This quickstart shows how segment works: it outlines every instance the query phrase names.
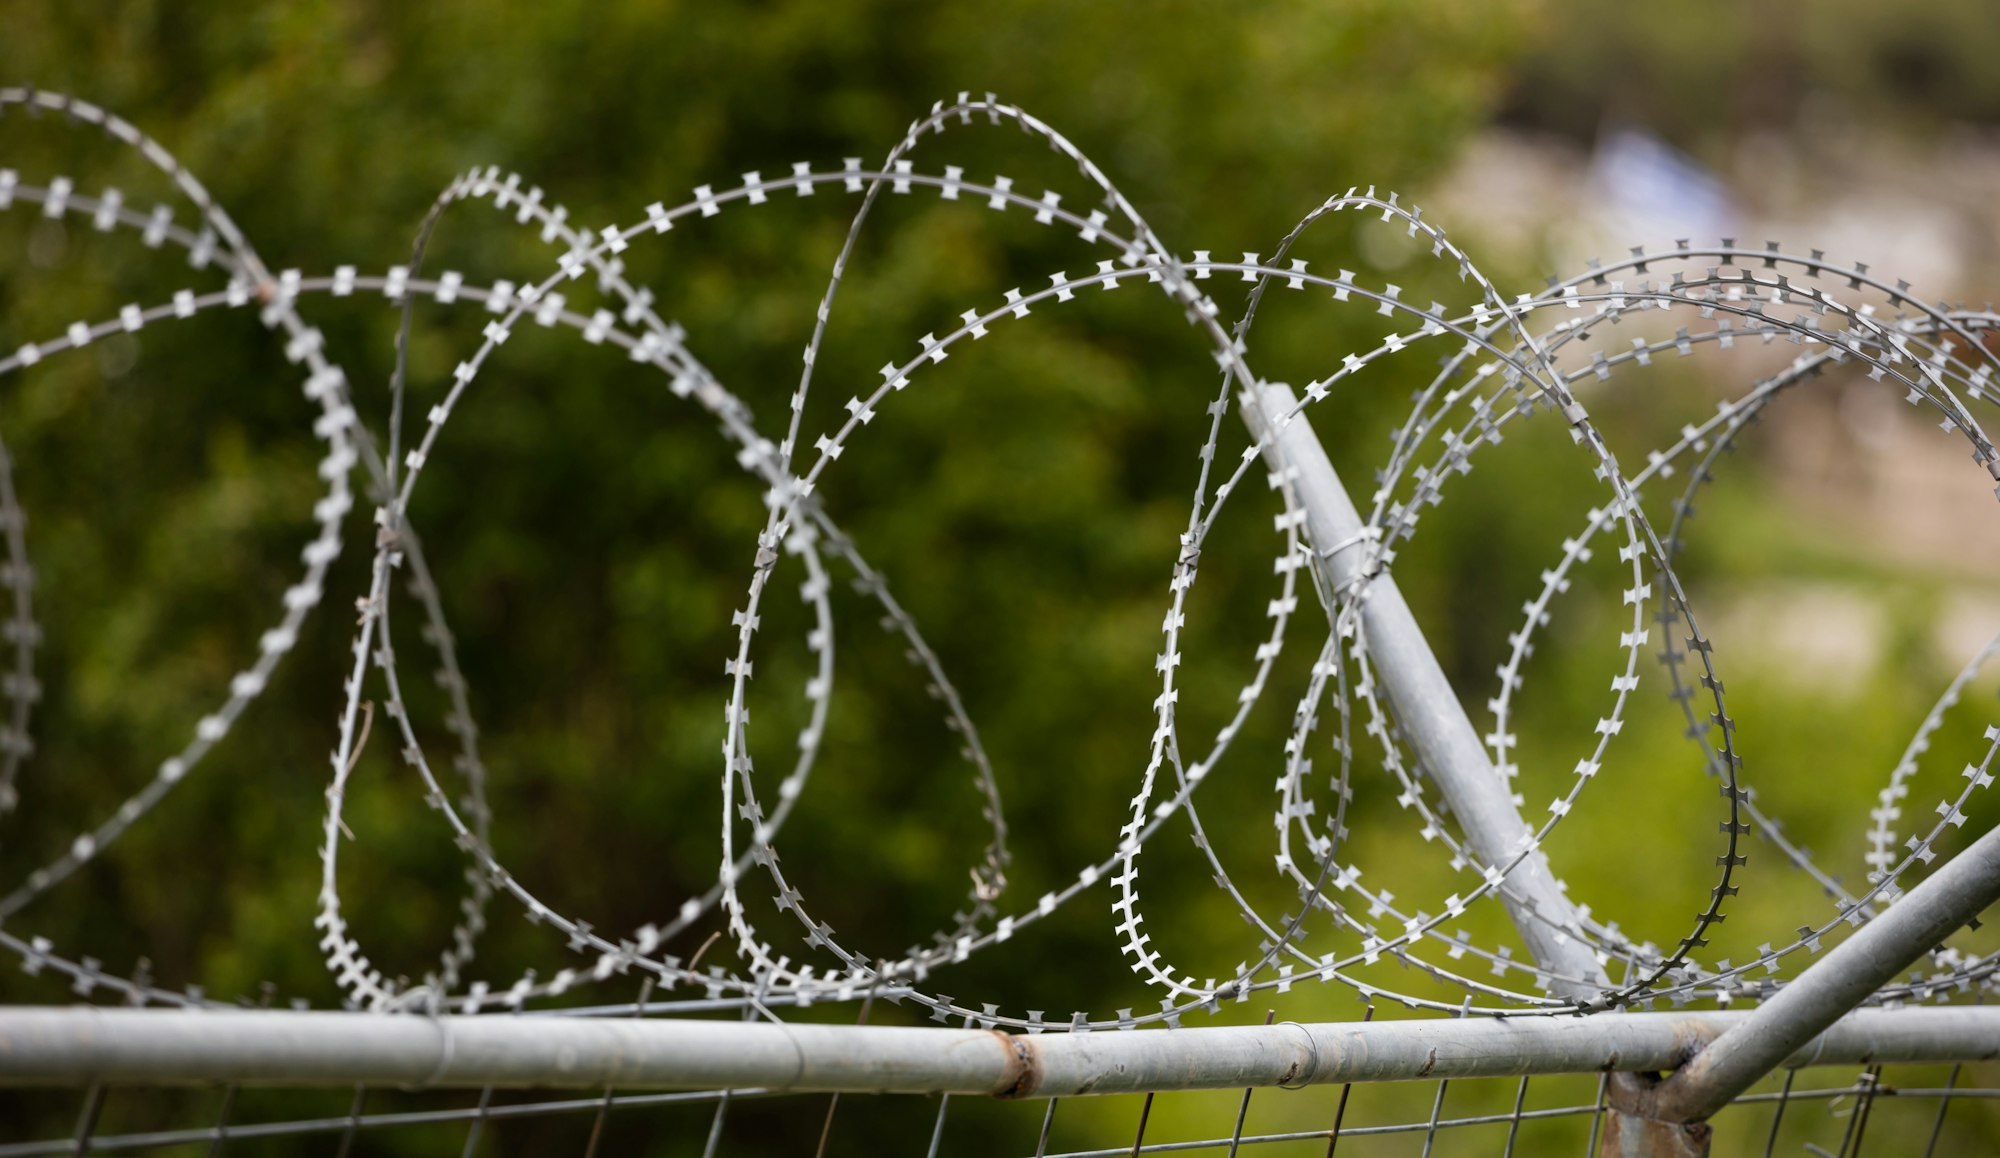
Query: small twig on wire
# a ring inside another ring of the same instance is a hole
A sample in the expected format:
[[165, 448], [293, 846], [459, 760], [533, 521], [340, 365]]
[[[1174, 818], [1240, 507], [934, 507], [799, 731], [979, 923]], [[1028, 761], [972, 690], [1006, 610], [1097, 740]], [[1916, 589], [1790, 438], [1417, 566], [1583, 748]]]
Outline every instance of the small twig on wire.
[[715, 930], [700, 946], [684, 968], [689, 973], [693, 972], [702, 956], [714, 945], [721, 935], [721, 930]]

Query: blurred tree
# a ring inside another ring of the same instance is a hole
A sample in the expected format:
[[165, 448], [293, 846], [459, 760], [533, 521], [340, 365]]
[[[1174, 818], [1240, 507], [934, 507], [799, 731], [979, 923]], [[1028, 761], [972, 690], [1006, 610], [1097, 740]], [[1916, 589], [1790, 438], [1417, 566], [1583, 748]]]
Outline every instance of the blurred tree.
[[[937, 97], [993, 90], [1071, 135], [1176, 246], [1263, 249], [1328, 191], [1421, 179], [1489, 112], [1505, 63], [1533, 28], [1531, 7], [1456, 3], [1018, 4], [1002, 9], [908, 3], [323, 3], [265, 8], [64, 2], [11, 6], [0, 42], [0, 78], [72, 92], [126, 115], [182, 157], [276, 269], [399, 263], [429, 202], [459, 171], [491, 163], [522, 174], [591, 225], [639, 219], [646, 203], [796, 159], [880, 156]], [[661, 917], [712, 877], [720, 667], [763, 508], [707, 420], [617, 358], [539, 332], [512, 343], [451, 433], [414, 514], [436, 563], [492, 773], [499, 853], [552, 902], [613, 930]], [[829, 504], [944, 656], [995, 759], [1020, 844], [1015, 895], [1032, 896], [1102, 851], [1143, 759], [1159, 599], [1191, 492], [1213, 364], [1166, 301], [1135, 294], [1027, 323], [903, 397], [826, 487]], [[39, 746], [1, 862], [15, 881], [143, 781], [220, 695], [295, 572], [316, 453], [293, 372], [247, 316], [149, 328], [125, 365], [80, 353], [16, 376], [0, 394], [0, 424], [16, 459], [44, 596]], [[307, 639], [234, 735], [113, 853], [9, 926], [124, 970], [143, 955], [160, 983], [331, 999], [310, 927], [332, 705], [366, 559], [355, 516], [346, 555]], [[956, 745], [864, 605], [847, 601], [828, 756], [783, 849], [818, 913], [858, 944], [891, 953], [950, 911], [982, 836]], [[848, 210], [826, 197], [686, 229], [628, 255], [703, 358], [771, 424], [781, 413]], [[1086, 258], [1081, 246], [983, 209], [886, 205], [862, 245], [837, 309], [817, 404], [828, 409], [940, 319]], [[350, 797], [349, 909], [387, 969], [420, 973], [456, 913], [456, 853], [380, 738]], [[0, 245], [44, 260], [0, 265], [0, 349], [217, 277], [75, 222], [34, 221], [18, 210], [0, 222]], [[1246, 660], [1272, 542], [1245, 510], [1224, 537], [1244, 563], [1203, 569], [1213, 608], [1190, 685], [1227, 697]], [[55, 118], [6, 117], [4, 163], [33, 182], [57, 173], [125, 188], [136, 204], [170, 191], [137, 160]], [[555, 254], [488, 207], [448, 215], [428, 268], [520, 281], [545, 275]], [[354, 385], [366, 422], [383, 429], [394, 313], [379, 303], [306, 303]], [[1095, 915], [1048, 931], [1037, 950], [1077, 962], [1047, 999], [1105, 1007], [1131, 984]], [[969, 129], [919, 153], [1069, 189], [1076, 181], [1016, 133]], [[425, 407], [482, 324], [469, 310], [423, 307], [412, 346], [413, 407]], [[771, 760], [780, 758], [803, 657], [781, 605], [758, 667]], [[474, 971], [501, 984], [560, 949], [501, 905]], [[1347, 321], [1272, 324], [1273, 359], [1326, 363]], [[1327, 433], [1341, 445], [1377, 435], [1392, 406], [1362, 403]], [[1267, 829], [1260, 788], [1216, 803], [1232, 822]], [[975, 966], [960, 984], [1027, 1001], [1024, 984]], [[47, 983], [19, 977], [0, 985], [6, 1000], [61, 1000]], [[1193, 864], [1161, 867], [1172, 887], [1202, 880]], [[543, 1136], [524, 1126], [497, 1141], [531, 1151]], [[0, 1102], [25, 1129], [30, 1103]]]

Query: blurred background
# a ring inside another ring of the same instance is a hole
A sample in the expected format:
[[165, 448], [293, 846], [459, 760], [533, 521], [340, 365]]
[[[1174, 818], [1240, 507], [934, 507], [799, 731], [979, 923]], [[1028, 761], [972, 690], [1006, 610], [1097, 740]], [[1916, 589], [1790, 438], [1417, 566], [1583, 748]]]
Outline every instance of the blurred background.
[[[1979, 2], [1640, 5], [1388, 0], [965, 5], [876, 2], [321, 3], [271, 7], [15, 0], [0, 12], [0, 81], [74, 93], [128, 118], [181, 157], [275, 270], [402, 264], [432, 199], [475, 165], [517, 172], [594, 229], [797, 160], [878, 159], [936, 99], [991, 90], [1067, 134], [1178, 251], [1265, 252], [1328, 194], [1370, 184], [1422, 206], [1510, 296], [1642, 243], [1766, 236], [1908, 280], [1926, 300], [1988, 301], [2000, 246], [2000, 22]], [[480, 721], [500, 857], [554, 906], [610, 931], [661, 920], [714, 879], [723, 673], [764, 507], [709, 418], [613, 351], [524, 326], [454, 421], [415, 505]], [[1142, 289], [1035, 313], [895, 398], [821, 488], [830, 511], [925, 631], [992, 754], [1012, 831], [1009, 912], [1112, 849], [1151, 734], [1158, 624], [1217, 384], [1206, 348], [1163, 298]], [[0, 837], [0, 882], [11, 887], [150, 778], [224, 692], [296, 574], [319, 457], [295, 371], [248, 311], [226, 311], [54, 358], [0, 382], [0, 415], [40, 577], [37, 748]], [[1934, 698], [2000, 624], [2000, 527], [1986, 476], [1899, 395], [1854, 373], [1798, 390], [1746, 439], [1693, 530], [1685, 575], [1729, 680], [1750, 783], [1833, 872], [1863, 878], [1867, 812]], [[346, 648], [369, 560], [353, 515], [346, 550], [298, 651], [229, 739], [113, 850], [6, 926], [118, 971], [230, 1000], [338, 1002], [314, 943], [318, 840]], [[824, 761], [781, 845], [788, 873], [850, 945], [890, 955], [948, 922], [985, 835], [959, 747], [867, 602], [842, 591], [838, 675]], [[1526, 601], [1600, 492], [1559, 429], [1510, 435], [1424, 524], [1396, 571], [1467, 703], [1484, 705]], [[853, 201], [821, 196], [726, 215], [633, 247], [629, 271], [775, 437]], [[807, 431], [962, 311], [1102, 256], [1015, 213], [892, 198], [859, 243], [833, 316]], [[1714, 793], [1665, 696], [1651, 696], [1551, 853], [1578, 898], [1642, 936], [1677, 938], [1711, 885]], [[421, 976], [456, 915], [460, 860], [411, 773], [378, 740], [349, 795], [343, 889], [356, 932], [387, 972]], [[0, 351], [223, 279], [174, 254], [16, 207], [0, 216]], [[932, 981], [934, 988], [1060, 1017], [1157, 1002], [1124, 965], [1099, 892], [1017, 941]], [[1619, 623], [1616, 571], [1602, 567], [1572, 595], [1535, 656], [1517, 727], [1529, 800], [1557, 793], [1598, 712]], [[1205, 552], [1186, 668], [1186, 727], [1212, 732], [1247, 674], [1271, 580], [1268, 496], [1245, 496]], [[1782, 347], [1652, 367], [1588, 398], [1618, 447], [1652, 447], [1791, 357]], [[1271, 695], [1199, 802], [1226, 860], [1277, 906], [1270, 791], [1291, 700]], [[1147, 851], [1143, 890], [1171, 957], [1223, 972], [1256, 948], [1178, 828]], [[0, 166], [151, 204], [167, 182], [92, 130], [13, 112], [0, 119]], [[1312, 415], [1349, 482], [1367, 479], [1435, 357], [1425, 350], [1372, 367]], [[1274, 301], [1251, 348], [1261, 373], [1303, 383], [1381, 339], [1370, 310]], [[1461, 888], [1364, 760], [1350, 818], [1355, 856], [1413, 904]], [[1333, 220], [1298, 255], [1469, 307], [1453, 268], [1380, 223]], [[539, 280], [558, 255], [505, 216], [474, 205], [445, 218], [426, 265], [480, 282]], [[385, 429], [396, 311], [366, 297], [304, 302], [375, 430]], [[755, 741], [777, 761], [799, 716], [804, 614], [779, 597], [766, 615]], [[1755, 847], [1724, 956], [1827, 914], [1814, 884]], [[1033, 188], [1077, 185], [1059, 158], [1012, 129], [961, 129], [917, 154]], [[478, 340], [483, 310], [419, 303], [411, 347], [411, 405], [421, 414]], [[569, 964], [559, 940], [498, 902], [472, 973], [496, 982]], [[932, 1111], [857, 1105], [829, 1153], [921, 1153]], [[1916, 795], [1946, 793], [1995, 706], [1988, 677], [1941, 729]], [[1020, 1107], [966, 1107], [945, 1153], [1026, 1153], [1040, 1117]], [[708, 1118], [614, 1114], [607, 1153], [699, 1154]], [[724, 1153], [807, 1153], [821, 1122], [810, 1113], [736, 1113]], [[585, 1117], [491, 1127], [469, 1152], [582, 1152]], [[0, 1095], [0, 1136], [51, 1137], [74, 1127], [75, 1097]], [[192, 1123], [209, 1103], [130, 1093], [105, 1103], [106, 1132]], [[1057, 1141], [1117, 1146], [1132, 1104], [1066, 1108]], [[465, 1143], [462, 1126], [376, 1131], [365, 1152], [442, 1153]], [[1359, 1017], [1349, 990], [1303, 988], [1280, 1000], [1290, 1020]], [[1428, 1088], [1357, 1094], [1355, 1122], [1427, 1113]], [[1164, 1100], [1152, 1129], [1214, 1132], [1230, 1105]], [[0, 1001], [78, 1001], [64, 983], [5, 965]], [[1270, 1122], [1324, 1129], [1324, 1092], [1259, 1100]], [[337, 1114], [346, 1102], [247, 1094], [239, 1115]], [[1965, 1105], [1948, 1125], [1962, 1150], [2000, 1137], [2000, 1116]], [[1320, 637], [1301, 624], [1286, 654], [1296, 678]], [[1573, 1125], [1549, 1123], [1536, 1145], [1583, 1145]], [[1249, 287], [1213, 283], [1226, 314]]]

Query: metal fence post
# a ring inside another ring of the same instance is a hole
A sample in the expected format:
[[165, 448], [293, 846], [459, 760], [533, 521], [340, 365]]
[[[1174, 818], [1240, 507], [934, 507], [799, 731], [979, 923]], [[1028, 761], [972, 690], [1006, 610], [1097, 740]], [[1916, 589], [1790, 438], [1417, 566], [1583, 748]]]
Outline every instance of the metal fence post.
[[1866, 924], [1659, 1085], [1651, 1094], [1651, 1116], [1680, 1122], [1706, 1119], [1792, 1054], [1794, 1050], [1845, 1015], [1934, 946], [2000, 899], [2000, 827], [1990, 830]]
[[[1602, 1153], [1635, 1156], [1705, 1154], [1707, 1138], [1701, 1123], [1985, 908], [2000, 900], [2000, 829], [1991, 830], [1657, 1086], [1626, 1078], [1615, 1093]], [[1458, 817], [1468, 844], [1488, 864], [1504, 863], [1530, 834], [1391, 576], [1373, 577], [1360, 610], [1361, 626], [1385, 691], [1420, 759]], [[1335, 591], [1362, 576], [1361, 519], [1303, 413], [1283, 421], [1296, 407], [1295, 395], [1282, 384], [1265, 384], [1243, 410], [1253, 433], [1272, 432], [1266, 455], [1293, 471], [1296, 499], [1305, 510], [1314, 559]], [[1554, 927], [1574, 924], [1574, 911], [1538, 852], [1511, 871], [1503, 901], [1538, 964], [1557, 975], [1552, 988], [1562, 995], [1587, 1002], [1610, 984], [1588, 945]]]
[[[1468, 846], [1488, 865], [1505, 865], [1532, 836], [1458, 698], [1391, 575], [1384, 573], [1370, 579], [1360, 609], [1360, 629], [1376, 664], [1377, 676], [1422, 764], [1457, 816]], [[1244, 401], [1243, 414], [1254, 435], [1272, 434], [1264, 449], [1274, 468], [1292, 470], [1295, 498], [1305, 513], [1314, 566], [1336, 591], [1362, 578], [1369, 559], [1361, 538], [1364, 523], [1304, 413], [1293, 415], [1297, 400], [1288, 385], [1268, 383]], [[1588, 943], [1559, 929], [1577, 924], [1576, 911], [1559, 888], [1544, 856], [1537, 850], [1508, 873], [1502, 900], [1537, 964], [1557, 976], [1551, 986], [1558, 995], [1582, 1002], [1596, 1001], [1611, 983]]]
[[[1360, 607], [1360, 628], [1376, 666], [1376, 675], [1420, 761], [1457, 816], [1468, 846], [1488, 865], [1506, 865], [1533, 836], [1395, 582], [1386, 572], [1370, 579]], [[1307, 420], [1289, 386], [1267, 382], [1245, 394], [1242, 413], [1254, 436], [1271, 435], [1264, 448], [1274, 468], [1292, 470], [1295, 499], [1304, 510], [1314, 566], [1335, 592], [1361, 578], [1368, 563], [1361, 516]], [[1612, 985], [1590, 944], [1561, 930], [1577, 925], [1576, 911], [1559, 887], [1544, 855], [1537, 849], [1507, 873], [1501, 899], [1535, 962], [1552, 975], [1551, 991], [1583, 1004], [1597, 1001]], [[1638, 1078], [1620, 1074], [1612, 1079], [1612, 1104], [1602, 1152], [1640, 1158], [1698, 1158], [1707, 1151], [1705, 1130], [1661, 1129], [1629, 1113], [1645, 1091]]]

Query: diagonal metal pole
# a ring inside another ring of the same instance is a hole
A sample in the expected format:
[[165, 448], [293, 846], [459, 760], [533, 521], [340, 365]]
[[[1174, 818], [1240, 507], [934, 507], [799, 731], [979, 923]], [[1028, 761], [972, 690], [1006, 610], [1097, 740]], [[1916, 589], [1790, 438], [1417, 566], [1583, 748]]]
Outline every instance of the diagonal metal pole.
[[[1244, 421], [1263, 442], [1272, 469], [1290, 473], [1297, 503], [1303, 508], [1314, 567], [1331, 592], [1367, 577], [1369, 583], [1359, 607], [1359, 627], [1374, 661], [1376, 676], [1421, 763], [1457, 817], [1468, 847], [1488, 866], [1508, 865], [1533, 836], [1391, 575], [1364, 576], [1370, 558], [1363, 520], [1321, 445], [1288, 385], [1266, 383], [1247, 389], [1241, 399]], [[1559, 887], [1543, 852], [1534, 850], [1506, 873], [1501, 899], [1534, 961], [1549, 974], [1552, 993], [1585, 1005], [1599, 1004], [1612, 983], [1589, 943], [1562, 930], [1578, 926], [1577, 912]], [[1629, 1113], [1647, 1091], [1643, 1079], [1619, 1073], [1610, 1079], [1612, 1108], [1603, 1152], [1641, 1158], [1679, 1158], [1707, 1153], [1706, 1128], [1689, 1131], [1639, 1119]]]
[[1649, 1116], [1674, 1121], [1701, 1121], [1716, 1112], [1805, 1043], [1851, 1010], [1948, 936], [2000, 899], [2000, 828], [1994, 828], [1905, 894], [1712, 1043], [1652, 1091]]
[[[1628, 1081], [1613, 1099], [1623, 1111], [1606, 1141], [1606, 1151], [1639, 1154], [1705, 1150], [1699, 1133], [1679, 1135], [1661, 1125], [1702, 1122], [2000, 897], [2000, 829], [1994, 829], [1938, 870], [1657, 1086]], [[1530, 834], [1390, 575], [1372, 579], [1359, 616], [1382, 685], [1421, 760], [1458, 817], [1468, 844], [1488, 864], [1505, 863]], [[1291, 468], [1297, 499], [1305, 509], [1316, 561], [1336, 589], [1360, 577], [1362, 521], [1302, 413], [1278, 430], [1267, 453], [1280, 469]], [[1510, 873], [1504, 902], [1538, 964], [1558, 976], [1552, 988], [1561, 995], [1589, 1002], [1610, 985], [1587, 945], [1552, 926], [1574, 925], [1574, 911], [1558, 889], [1543, 857], [1536, 852]], [[1269, 383], [1243, 407], [1254, 434], [1270, 430], [1297, 405], [1290, 388]]]
[[[1468, 846], [1488, 866], [1506, 865], [1533, 837], [1392, 576], [1384, 573], [1370, 579], [1359, 613], [1360, 628], [1375, 663], [1376, 676], [1420, 760], [1457, 817]], [[1296, 407], [1296, 397], [1287, 385], [1267, 383], [1242, 397], [1242, 414], [1254, 437], [1271, 434], [1264, 451], [1274, 470], [1290, 471], [1297, 503], [1303, 509], [1315, 568], [1336, 592], [1362, 578], [1367, 561], [1363, 520], [1303, 412], [1283, 421]], [[1537, 965], [1555, 975], [1551, 987], [1556, 995], [1585, 1003], [1598, 1001], [1611, 982], [1588, 944], [1561, 931], [1578, 923], [1575, 910], [1559, 888], [1544, 855], [1536, 850], [1508, 873], [1501, 898]]]

